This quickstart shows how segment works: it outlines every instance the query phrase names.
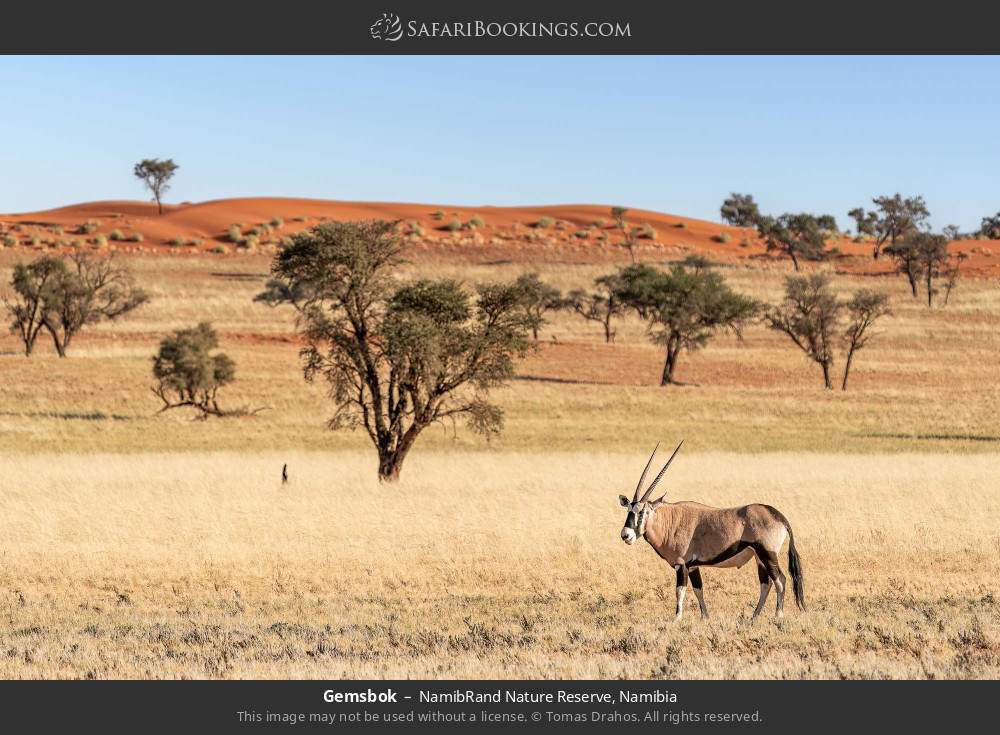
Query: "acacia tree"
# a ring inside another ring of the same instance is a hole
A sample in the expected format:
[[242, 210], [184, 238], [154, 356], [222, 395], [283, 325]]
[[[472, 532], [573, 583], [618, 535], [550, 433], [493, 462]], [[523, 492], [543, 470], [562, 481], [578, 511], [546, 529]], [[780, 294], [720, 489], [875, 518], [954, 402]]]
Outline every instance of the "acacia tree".
[[755, 224], [759, 235], [764, 241], [767, 252], [778, 252], [790, 258], [796, 271], [800, 270], [800, 259], [811, 260], [821, 260], [825, 257], [826, 233], [831, 223], [835, 226], [835, 221], [828, 215], [815, 216], [807, 213], [792, 214], [787, 212], [779, 217], [765, 216], [758, 217]]
[[852, 210], [848, 214], [856, 221], [859, 233], [873, 237], [873, 259], [878, 259], [884, 245], [888, 242], [890, 246], [895, 246], [897, 241], [911, 232], [924, 226], [930, 215], [925, 202], [922, 196], [904, 198], [898, 193], [892, 196], [881, 196], [873, 199], [875, 208], [872, 212], [860, 207]]
[[402, 256], [394, 221], [327, 222], [294, 236], [272, 261], [272, 279], [257, 300], [273, 305], [288, 303], [296, 309], [298, 331], [307, 343], [300, 352], [306, 380], [325, 379], [336, 408], [329, 422], [330, 429], [362, 427], [378, 452], [380, 481], [397, 481], [404, 461], [420, 433], [433, 423], [464, 416], [473, 430], [487, 436], [500, 431], [503, 417], [500, 408], [488, 402], [488, 392], [513, 376], [515, 359], [523, 356], [531, 349], [531, 321], [524, 311], [519, 290], [512, 284], [481, 285], [473, 296], [454, 280], [424, 280], [400, 284], [393, 279]]
[[855, 353], [866, 346], [872, 335], [870, 330], [873, 324], [879, 319], [891, 313], [887, 295], [868, 289], [859, 289], [844, 305], [848, 318], [848, 324], [842, 338], [845, 344], [845, 359], [841, 389], [847, 391], [849, 374]]
[[158, 353], [153, 359], [153, 375], [158, 382], [151, 390], [164, 404], [160, 412], [179, 407], [192, 407], [198, 410], [202, 418], [225, 415], [217, 400], [218, 390], [235, 379], [235, 364], [226, 354], [213, 352], [218, 348], [218, 339], [215, 331], [209, 323], [203, 322], [193, 328], [178, 330], [171, 336], [161, 341]]
[[968, 257], [963, 253], [953, 255], [948, 252], [949, 240], [948, 236], [919, 231], [913, 231], [893, 246], [886, 247], [885, 252], [894, 259], [898, 271], [906, 276], [914, 298], [918, 297], [918, 288], [921, 283], [925, 287], [928, 307], [932, 305], [934, 296], [939, 292], [934, 283], [935, 279], [943, 278], [945, 282], [945, 305], [956, 284], [960, 273], [961, 263]]
[[141, 181], [152, 194], [158, 208], [158, 213], [162, 216], [162, 196], [169, 190], [170, 182], [179, 166], [171, 159], [162, 159], [144, 159], [135, 165], [133, 171], [135, 177]]
[[720, 208], [720, 213], [723, 221], [733, 226], [750, 227], [755, 225], [760, 216], [760, 211], [751, 194], [742, 194], [733, 192], [723, 203]]
[[[867, 289], [861, 289], [845, 302], [840, 301], [832, 290], [830, 279], [826, 274], [817, 273], [809, 276], [795, 276], [787, 278], [784, 301], [766, 312], [765, 320], [770, 327], [787, 335], [809, 358], [821, 367], [825, 389], [833, 389], [832, 376], [835, 353], [838, 340], [842, 343], [845, 351], [845, 362], [841, 385], [842, 391], [847, 389], [849, 374], [856, 352], [865, 347], [872, 336], [871, 327], [877, 320], [890, 313], [887, 296]], [[842, 317], [846, 311], [848, 319], [846, 328], [841, 332]]]
[[1000, 239], [1000, 211], [995, 215], [982, 218], [980, 230], [982, 237], [989, 239], [996, 240]]
[[905, 238], [894, 244], [886, 246], [883, 252], [889, 256], [894, 261], [897, 271], [905, 276], [910, 286], [913, 298], [918, 297], [918, 287], [921, 281], [922, 269], [917, 241], [926, 237], [934, 237], [928, 233], [916, 231], [908, 234]]
[[914, 245], [918, 266], [922, 272], [927, 298], [927, 307], [932, 306], [933, 297], [938, 293], [933, 280], [946, 275], [950, 265], [950, 259], [948, 251], [948, 239], [942, 235], [932, 235], [921, 233], [923, 236], [915, 239]]
[[576, 289], [568, 294], [567, 303], [570, 308], [586, 320], [600, 323], [603, 327], [605, 342], [609, 344], [615, 341], [616, 332], [612, 325], [614, 319], [625, 312], [626, 306], [619, 298], [618, 294], [622, 285], [620, 277], [617, 273], [598, 277], [594, 282], [595, 289], [588, 291]]
[[615, 224], [622, 234], [623, 240], [622, 244], [628, 252], [632, 263], [636, 262], [635, 254], [636, 240], [636, 231], [629, 228], [625, 220], [628, 209], [620, 206], [616, 206], [611, 208], [611, 215], [615, 222]]
[[11, 283], [15, 293], [15, 301], [6, 300], [7, 308], [12, 317], [11, 331], [19, 336], [25, 348], [25, 354], [30, 356], [41, 327], [47, 331], [59, 356], [64, 358], [74, 337], [86, 326], [104, 320], [113, 321], [131, 312], [149, 300], [147, 293], [136, 286], [129, 271], [117, 265], [112, 258], [94, 259], [82, 254], [73, 254], [68, 262], [63, 258], [43, 256], [29, 264], [16, 266]]
[[544, 317], [546, 313], [560, 309], [564, 304], [561, 292], [556, 288], [542, 281], [537, 273], [522, 274], [515, 280], [514, 285], [519, 292], [521, 305], [530, 322], [533, 339], [537, 341], [539, 328], [546, 322]]
[[66, 270], [65, 260], [55, 257], [43, 256], [27, 264], [19, 263], [15, 265], [11, 282], [13, 297], [4, 295], [4, 304], [11, 318], [10, 331], [18, 337], [23, 344], [25, 355], [31, 357], [37, 338], [45, 325], [44, 321], [46, 305], [52, 301], [54, 284], [62, 279]]
[[678, 262], [665, 271], [646, 265], [634, 265], [620, 271], [619, 300], [636, 311], [647, 323], [648, 332], [652, 341], [665, 347], [666, 352], [660, 385], [665, 386], [675, 382], [674, 374], [681, 350], [693, 351], [705, 346], [714, 335], [721, 331], [731, 331], [741, 338], [744, 325], [759, 313], [760, 305], [756, 300], [732, 291], [718, 272], [701, 264], [697, 267]]
[[793, 276], [786, 279], [785, 297], [781, 304], [771, 309], [764, 317], [771, 328], [784, 333], [813, 361], [821, 367], [825, 388], [833, 388], [831, 373], [833, 365], [838, 322], [843, 307], [830, 287], [830, 279], [826, 274], [817, 273], [807, 276]]

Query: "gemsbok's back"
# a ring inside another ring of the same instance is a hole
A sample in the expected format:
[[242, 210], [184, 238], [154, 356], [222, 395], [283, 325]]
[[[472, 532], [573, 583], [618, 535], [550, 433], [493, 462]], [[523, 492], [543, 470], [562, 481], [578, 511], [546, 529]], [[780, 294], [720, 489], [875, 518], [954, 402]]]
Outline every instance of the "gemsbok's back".
[[681, 618], [687, 584], [689, 577], [703, 618], [709, 617], [704, 599], [700, 567], [739, 568], [752, 559], [756, 560], [761, 596], [751, 619], [756, 619], [763, 608], [772, 585], [777, 589], [777, 617], [782, 617], [786, 578], [778, 563], [778, 554], [787, 537], [789, 544], [789, 566], [796, 603], [801, 610], [805, 610], [802, 566], [789, 521], [780, 511], [768, 505], [755, 504], [721, 509], [686, 501], [671, 503], [664, 501], [665, 494], [655, 501], [647, 500], [681, 447], [682, 441], [641, 497], [639, 493], [656, 453], [655, 449], [642, 473], [632, 500], [621, 494], [619, 503], [629, 511], [620, 538], [630, 545], [642, 536], [663, 559], [676, 570], [677, 620]]

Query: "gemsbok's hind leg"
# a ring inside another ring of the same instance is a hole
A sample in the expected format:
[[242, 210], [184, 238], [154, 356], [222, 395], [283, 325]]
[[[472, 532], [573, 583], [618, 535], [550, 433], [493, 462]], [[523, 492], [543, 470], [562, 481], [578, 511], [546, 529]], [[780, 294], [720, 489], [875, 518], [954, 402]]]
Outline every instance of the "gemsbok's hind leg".
[[698, 568], [690, 570], [689, 575], [693, 591], [698, 601], [702, 619], [709, 619], [709, 614], [703, 596], [703, 588], [701, 574]]
[[771, 576], [764, 564], [758, 561], [757, 566], [758, 576], [761, 588], [759, 600], [751, 619], [751, 622], [758, 617], [764, 606], [772, 585]]
[[684, 599], [687, 584], [688, 572], [686, 565], [680, 564], [675, 567], [676, 571], [676, 609], [675, 620], [680, 621], [682, 616]]
[[760, 555], [768, 573], [773, 581], [776, 589], [777, 602], [776, 603], [776, 614], [779, 618], [783, 617], [784, 597], [786, 578], [780, 567], [776, 552], [764, 551]]

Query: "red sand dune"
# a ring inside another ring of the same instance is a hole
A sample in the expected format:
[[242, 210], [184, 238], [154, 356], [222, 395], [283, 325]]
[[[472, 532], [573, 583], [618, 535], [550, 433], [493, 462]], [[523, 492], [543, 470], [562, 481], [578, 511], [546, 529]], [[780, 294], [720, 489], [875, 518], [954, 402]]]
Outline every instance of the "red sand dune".
[[[16, 247], [31, 248], [33, 237], [58, 250], [86, 247], [96, 235], [120, 231], [125, 237], [140, 232], [143, 242], [110, 242], [109, 248], [141, 253], [171, 251], [178, 254], [222, 250], [237, 254], [245, 251], [230, 244], [226, 236], [231, 225], [238, 224], [245, 230], [281, 217], [284, 224], [273, 233], [274, 240], [314, 225], [321, 220], [394, 219], [418, 223], [425, 234], [413, 238], [414, 255], [440, 255], [484, 262], [499, 259], [518, 261], [622, 262], [627, 257], [621, 245], [622, 235], [614, 228], [609, 206], [576, 204], [541, 206], [506, 207], [336, 201], [312, 199], [265, 197], [216, 200], [165, 206], [161, 216], [153, 203], [133, 201], [100, 201], [23, 214], [0, 215], [0, 231], [18, 241]], [[777, 255], [767, 255], [752, 230], [648, 210], [630, 209], [625, 220], [632, 226], [650, 226], [656, 234], [638, 240], [643, 256], [673, 259], [689, 254], [702, 254], [716, 260], [768, 263], [778, 259]], [[952, 248], [969, 256], [962, 270], [968, 275], [1000, 276], [1000, 241], [959, 241]], [[842, 270], [877, 273], [892, 269], [884, 259], [873, 264], [868, 244], [844, 240], [832, 243], [844, 254], [835, 264]], [[473, 230], [448, 231], [447, 225], [453, 218], [465, 223], [479, 216], [486, 224]], [[97, 226], [94, 233], [80, 234], [77, 229], [86, 222]], [[542, 218], [552, 218], [557, 224], [543, 229], [536, 226]], [[175, 247], [171, 241], [201, 242]], [[431, 216], [438, 211], [444, 214], [439, 220]]]

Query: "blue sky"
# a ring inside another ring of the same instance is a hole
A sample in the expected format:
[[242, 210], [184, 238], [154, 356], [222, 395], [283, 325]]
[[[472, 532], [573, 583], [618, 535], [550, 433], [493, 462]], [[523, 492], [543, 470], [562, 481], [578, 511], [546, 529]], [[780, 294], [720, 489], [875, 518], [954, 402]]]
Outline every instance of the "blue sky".
[[1000, 207], [1000, 58], [976, 57], [550, 57], [0, 57], [0, 86], [4, 101], [0, 122], [0, 212], [25, 211], [96, 199], [146, 198], [130, 167], [143, 157], [172, 157], [181, 165], [169, 201], [191, 201], [253, 195], [463, 204], [609, 203], [717, 220], [720, 201], [731, 191], [752, 192], [765, 210], [829, 212], [845, 227], [847, 210], [881, 193], [924, 194], [937, 228], [952, 223], [969, 230]]

